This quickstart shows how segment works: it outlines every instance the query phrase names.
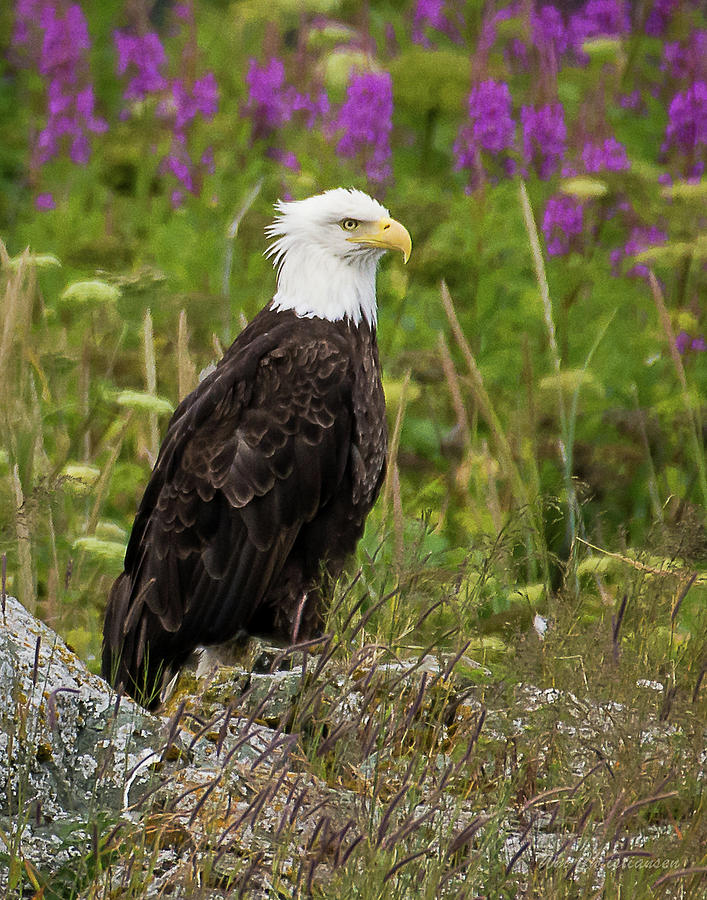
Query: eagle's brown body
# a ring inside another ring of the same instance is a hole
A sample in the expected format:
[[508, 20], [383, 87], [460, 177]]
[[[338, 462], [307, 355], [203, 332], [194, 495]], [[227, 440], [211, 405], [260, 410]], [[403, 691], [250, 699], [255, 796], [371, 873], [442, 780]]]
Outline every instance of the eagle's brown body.
[[222, 643], [242, 631], [287, 640], [302, 640], [316, 633], [322, 624], [321, 579], [336, 577], [362, 534], [365, 519], [379, 492], [385, 472], [387, 433], [375, 330], [364, 321], [355, 326], [349, 318], [333, 321], [274, 309], [271, 303], [240, 334], [217, 367], [176, 409], [136, 517], [125, 558], [125, 569], [113, 586], [105, 615], [103, 676], [150, 706], [157, 706], [163, 675], [177, 669], [196, 646]]

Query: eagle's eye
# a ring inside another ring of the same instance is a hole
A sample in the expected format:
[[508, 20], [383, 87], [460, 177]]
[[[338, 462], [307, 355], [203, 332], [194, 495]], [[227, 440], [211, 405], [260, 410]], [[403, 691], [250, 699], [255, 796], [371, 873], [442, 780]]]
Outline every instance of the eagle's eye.
[[351, 218], [345, 218], [340, 222], [340, 226], [346, 231], [353, 231], [358, 227], [360, 223], [358, 220]]

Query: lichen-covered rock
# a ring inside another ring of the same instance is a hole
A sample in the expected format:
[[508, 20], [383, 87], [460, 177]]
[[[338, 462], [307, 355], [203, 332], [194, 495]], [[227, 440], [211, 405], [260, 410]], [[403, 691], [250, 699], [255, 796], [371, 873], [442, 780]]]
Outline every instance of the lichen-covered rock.
[[6, 597], [0, 620], [0, 859], [10, 860], [7, 869], [0, 864], [0, 895], [15, 896], [12, 889], [25, 878], [28, 865], [37, 875], [57, 873], [77, 857], [84, 857], [92, 840], [120, 822], [144, 829], [143, 818], [153, 816], [156, 806], [169, 807], [188, 809], [192, 831], [200, 830], [191, 813], [203, 787], [215, 797], [249, 792], [239, 767], [251, 768], [254, 777], [259, 765], [270, 767], [281, 761], [289, 743], [271, 729], [222, 710], [220, 719], [207, 728], [187, 727], [180, 713], [170, 719], [151, 715], [127, 697], [118, 697], [106, 682], [91, 673], [54, 631], [28, 613], [14, 597]]
[[[0, 626], [0, 830], [15, 846], [8, 849], [0, 836], [0, 850], [42, 867], [50, 860], [57, 866], [85, 850], [86, 828], [97, 815], [117, 814], [148, 789], [155, 775], [150, 765], [163, 742], [163, 723], [126, 698], [119, 699], [104, 681], [91, 673], [52, 630], [29, 614], [16, 599], [6, 596]], [[78, 839], [67, 842], [58, 837], [73, 832]]]

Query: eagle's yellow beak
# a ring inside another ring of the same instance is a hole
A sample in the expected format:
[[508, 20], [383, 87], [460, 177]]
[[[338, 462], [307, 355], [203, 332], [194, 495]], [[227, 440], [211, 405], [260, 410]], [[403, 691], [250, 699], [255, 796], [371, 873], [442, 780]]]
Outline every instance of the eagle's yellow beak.
[[351, 242], [377, 247], [387, 250], [398, 250], [402, 253], [404, 263], [407, 263], [411, 253], [412, 243], [410, 235], [406, 228], [399, 222], [390, 218], [384, 218], [373, 224], [371, 230], [358, 232], [347, 240]]

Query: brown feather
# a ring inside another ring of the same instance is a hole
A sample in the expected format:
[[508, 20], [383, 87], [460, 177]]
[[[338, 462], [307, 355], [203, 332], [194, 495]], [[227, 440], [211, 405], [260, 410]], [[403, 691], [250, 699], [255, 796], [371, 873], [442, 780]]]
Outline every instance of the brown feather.
[[163, 676], [179, 667], [196, 645], [223, 642], [242, 630], [262, 633], [278, 639], [305, 639], [322, 626], [320, 578], [334, 579], [355, 547], [384, 477], [387, 433], [374, 329], [365, 324], [299, 318], [292, 312], [265, 308], [238, 337], [214, 372], [180, 404], [171, 421], [134, 524], [125, 559], [125, 570], [117, 579], [109, 596], [104, 631], [103, 674], [152, 708], [156, 705]]

